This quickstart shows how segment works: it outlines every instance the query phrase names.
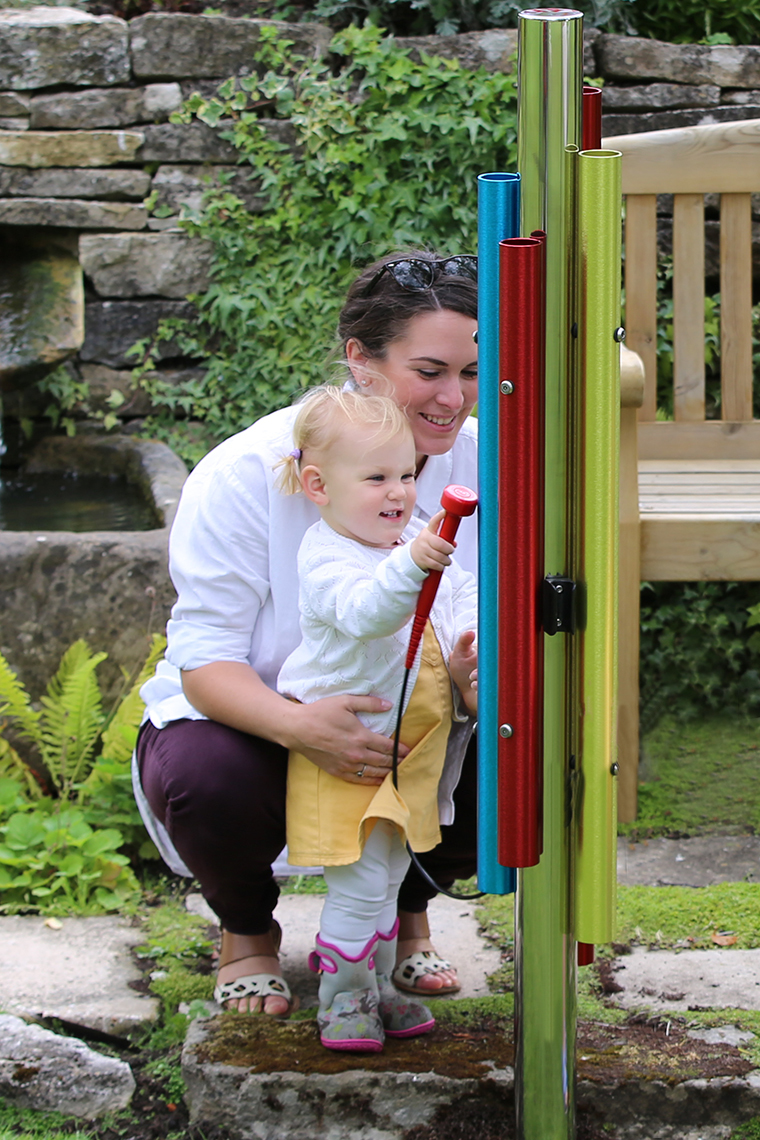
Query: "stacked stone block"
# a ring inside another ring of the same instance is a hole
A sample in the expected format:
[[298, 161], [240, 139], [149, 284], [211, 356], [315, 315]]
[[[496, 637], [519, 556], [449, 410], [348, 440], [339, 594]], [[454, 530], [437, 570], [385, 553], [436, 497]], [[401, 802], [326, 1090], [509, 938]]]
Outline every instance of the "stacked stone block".
[[[154, 333], [160, 318], [190, 312], [185, 297], [208, 286], [212, 252], [206, 243], [187, 236], [177, 224], [182, 208], [198, 208], [205, 189], [223, 174], [233, 177], [230, 186], [254, 210], [260, 207], [256, 185], [236, 163], [237, 151], [220, 136], [227, 124], [172, 124], [169, 117], [195, 89], [209, 96], [226, 78], [252, 74], [254, 52], [266, 20], [156, 13], [127, 21], [71, 8], [41, 7], [0, 11], [0, 237], [29, 234], [38, 247], [46, 230], [77, 251], [86, 284], [84, 342], [73, 364], [96, 392], [129, 388], [130, 345]], [[585, 74], [605, 79], [605, 135], [760, 117], [760, 48], [664, 44], [645, 39], [603, 35], [593, 29], [586, 34]], [[465, 67], [507, 71], [513, 66], [516, 32], [495, 30], [452, 36], [401, 39], [403, 48], [460, 59]], [[299, 53], [326, 59], [332, 33], [320, 24], [281, 24], [281, 29]], [[180, 359], [176, 345], [161, 345], [160, 366], [168, 375], [186, 376], [193, 363]], [[148, 408], [144, 398], [133, 394], [120, 411], [125, 416], [143, 415]], [[289, 124], [271, 120], [266, 129], [288, 140]]]

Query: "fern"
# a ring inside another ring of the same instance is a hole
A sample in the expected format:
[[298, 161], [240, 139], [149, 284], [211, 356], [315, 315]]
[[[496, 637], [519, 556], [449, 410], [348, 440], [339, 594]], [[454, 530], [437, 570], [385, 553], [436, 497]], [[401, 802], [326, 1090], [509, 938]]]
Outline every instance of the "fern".
[[0, 716], [9, 716], [14, 720], [17, 734], [39, 745], [40, 741], [40, 731], [39, 727], [40, 713], [32, 709], [29, 696], [2, 655], [0, 653]]
[[[28, 800], [38, 800], [43, 794], [42, 788], [30, 769], [8, 742], [0, 738], [0, 779], [9, 778], [22, 785]], [[0, 726], [0, 731], [6, 726], [3, 722]]]
[[60, 793], [67, 796], [73, 783], [87, 772], [104, 719], [100, 691], [94, 674], [97, 666], [107, 655], [103, 653], [92, 654], [85, 642], [76, 642], [65, 654], [58, 671], [48, 686], [48, 694], [41, 699], [43, 710], [41, 720], [43, 757]]
[[166, 644], [165, 635], [153, 634], [149, 654], [136, 680], [129, 691], [116, 708], [102, 732], [102, 754], [111, 760], [121, 762], [129, 761], [136, 741], [137, 729], [143, 714], [144, 704], [139, 694], [140, 688], [154, 674], [157, 664], [163, 656]]
[[[68, 649], [40, 701], [41, 711], [35, 711], [23, 686], [0, 653], [0, 715], [8, 719], [0, 723], [0, 774], [18, 779], [20, 772], [31, 799], [40, 793], [34, 775], [34, 765], [19, 746], [20, 741], [28, 741], [39, 754], [55, 794], [67, 800], [86, 779], [100, 753], [112, 763], [128, 766], [144, 706], [139, 696], [139, 688], [153, 672], [166, 644], [163, 636], [153, 635], [148, 657], [130, 690], [109, 715], [105, 714], [96, 675], [97, 666], [108, 656], [104, 652], [93, 653], [85, 641], [79, 640]], [[13, 731], [12, 741], [18, 751], [1, 734], [9, 726]]]

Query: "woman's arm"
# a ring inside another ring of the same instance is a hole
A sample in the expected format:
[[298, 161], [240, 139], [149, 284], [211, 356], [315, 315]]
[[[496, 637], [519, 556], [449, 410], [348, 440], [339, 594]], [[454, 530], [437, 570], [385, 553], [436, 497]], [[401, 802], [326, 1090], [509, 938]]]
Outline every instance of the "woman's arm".
[[[182, 672], [183, 689], [190, 703], [207, 717], [244, 732], [277, 742], [286, 748], [299, 751], [330, 774], [351, 782], [374, 785], [381, 783], [390, 768], [393, 744], [389, 738], [372, 732], [361, 723], [356, 714], [385, 712], [391, 707], [387, 700], [373, 696], [347, 695], [326, 698], [309, 704], [300, 704], [287, 699], [268, 688], [249, 664], [231, 661], [220, 661]], [[366, 765], [362, 778], [355, 774]], [[401, 745], [400, 756], [409, 751]]]

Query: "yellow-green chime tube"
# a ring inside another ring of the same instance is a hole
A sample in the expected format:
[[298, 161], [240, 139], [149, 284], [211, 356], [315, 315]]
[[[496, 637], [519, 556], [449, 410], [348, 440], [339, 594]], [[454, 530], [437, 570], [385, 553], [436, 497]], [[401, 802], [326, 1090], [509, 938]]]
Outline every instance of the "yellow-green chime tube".
[[[546, 230], [546, 480], [545, 573], [569, 573], [568, 375], [573, 263], [575, 153], [581, 141], [582, 14], [571, 9], [536, 9], [519, 14], [518, 167], [522, 182], [521, 233], [526, 236], [536, 229]], [[516, 919], [516, 1097], [518, 1136], [523, 1140], [567, 1140], [574, 1135], [575, 1039], [575, 947], [571, 925], [570, 884], [571, 821], [568, 809], [570, 780], [566, 693], [568, 634], [545, 637], [544, 850], [538, 865], [518, 872]]]
[[620, 394], [619, 345], [621, 237], [621, 154], [613, 150], [582, 151], [578, 158], [578, 238], [577, 253], [579, 364], [584, 396], [579, 415], [581, 456], [578, 501], [580, 508], [577, 576], [583, 588], [583, 623], [576, 636], [579, 656], [578, 683], [582, 716], [576, 796], [575, 913], [575, 937], [585, 943], [604, 943], [614, 938], [616, 899], [616, 784], [618, 505]]

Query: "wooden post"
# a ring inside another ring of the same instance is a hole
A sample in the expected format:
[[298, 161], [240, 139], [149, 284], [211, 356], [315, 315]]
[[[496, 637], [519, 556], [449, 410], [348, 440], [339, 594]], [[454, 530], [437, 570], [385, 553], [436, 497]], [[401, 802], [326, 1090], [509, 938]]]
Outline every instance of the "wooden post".
[[638, 761], [639, 755], [639, 631], [640, 609], [640, 532], [638, 478], [638, 408], [643, 400], [644, 368], [641, 359], [626, 347], [621, 345], [620, 517], [619, 616], [618, 732], [618, 760], [620, 767], [618, 789], [618, 817], [621, 822], [634, 822], [637, 812]]

